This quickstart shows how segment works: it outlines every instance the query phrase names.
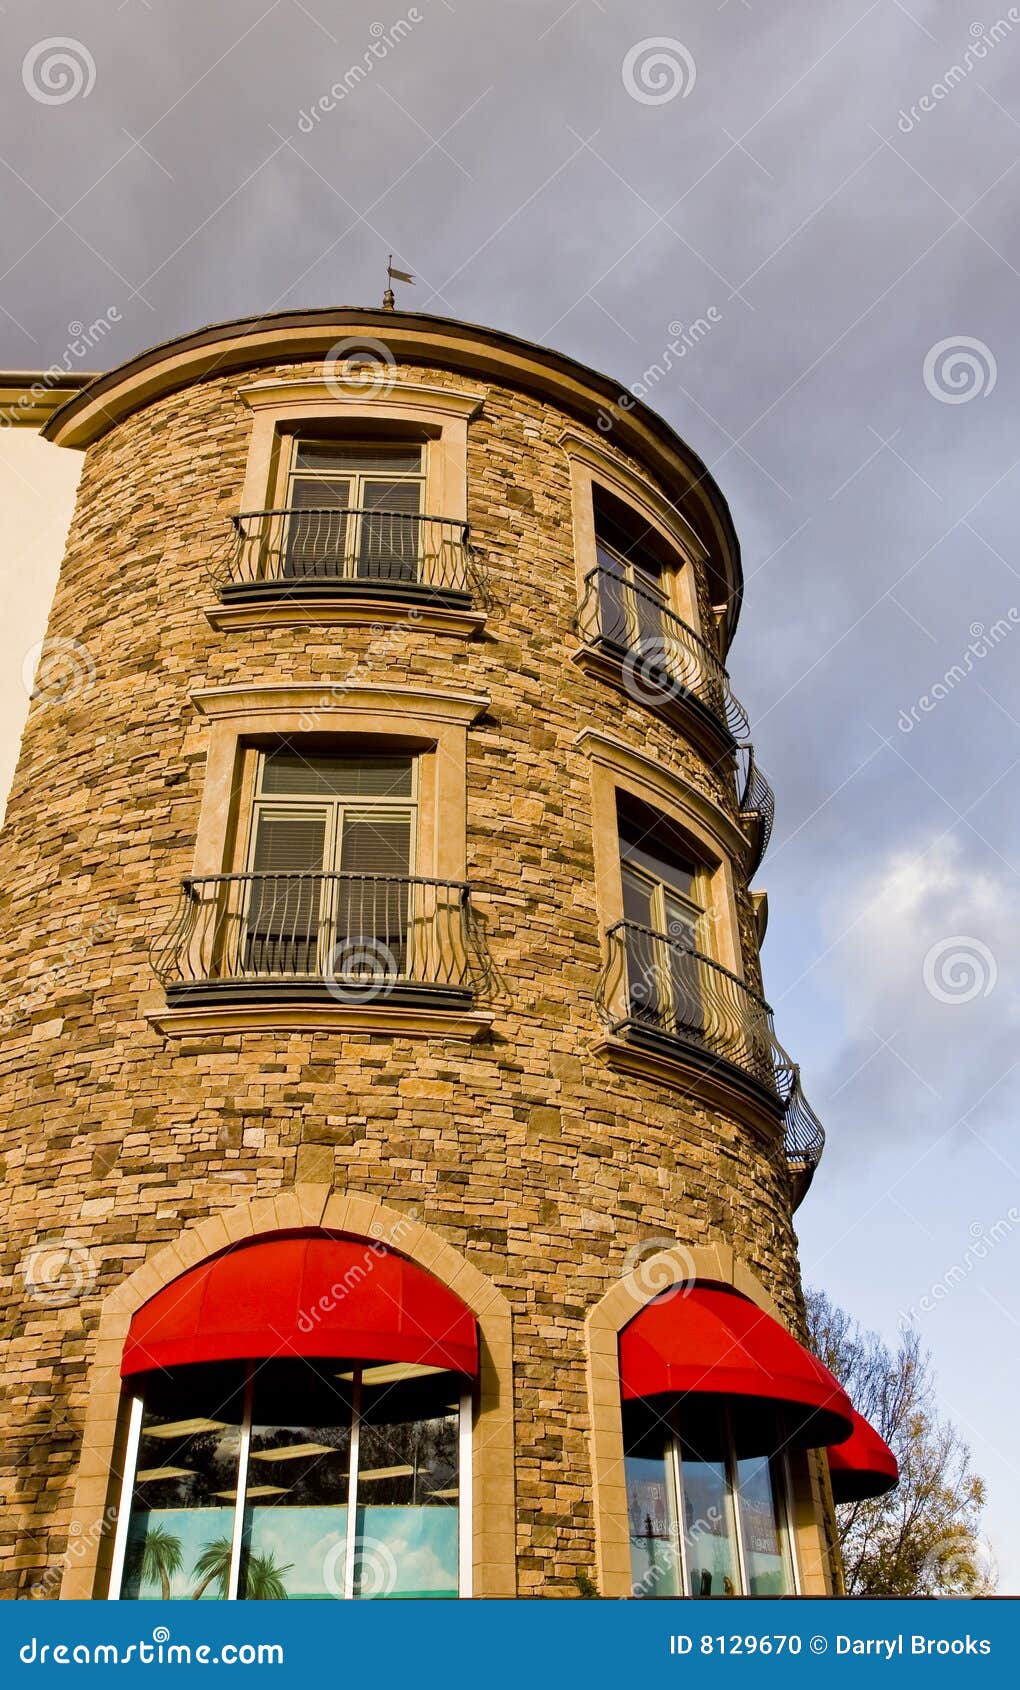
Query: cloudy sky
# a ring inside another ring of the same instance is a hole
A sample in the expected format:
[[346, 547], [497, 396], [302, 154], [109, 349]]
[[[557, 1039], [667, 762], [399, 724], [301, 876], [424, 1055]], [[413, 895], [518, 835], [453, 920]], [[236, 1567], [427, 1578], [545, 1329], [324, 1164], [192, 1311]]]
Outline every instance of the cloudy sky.
[[[703, 455], [728, 495], [744, 547], [748, 594], [730, 666], [779, 800], [775, 838], [760, 875], [773, 911], [763, 964], [782, 1039], [803, 1063], [805, 1085], [830, 1134], [826, 1161], [799, 1218], [805, 1275], [890, 1338], [911, 1309], [935, 1354], [942, 1406], [965, 1434], [991, 1490], [987, 1524], [1005, 1591], [1020, 1591], [1016, 1417], [1020, 1235], [1020, 1152], [1012, 1126], [1020, 1077], [1018, 824], [1020, 597], [1016, 550], [1020, 472], [1017, 306], [1020, 301], [1020, 7], [963, 8], [952, 0], [687, 0], [391, 0], [228, 0], [183, 11], [173, 0], [5, 0], [1, 161], [5, 247], [0, 269], [0, 364], [27, 369], [62, 359], [78, 325], [106, 315], [112, 326], [93, 368], [210, 321], [289, 306], [378, 303], [388, 251], [420, 279], [400, 304], [495, 325], [555, 346], [631, 384], [697, 318], [710, 327], [646, 396]], [[6, 550], [21, 650], [42, 634], [50, 582], [31, 577]], [[353, 66], [372, 66], [328, 112], [317, 103]], [[25, 706], [21, 684], [7, 689], [11, 738]]]

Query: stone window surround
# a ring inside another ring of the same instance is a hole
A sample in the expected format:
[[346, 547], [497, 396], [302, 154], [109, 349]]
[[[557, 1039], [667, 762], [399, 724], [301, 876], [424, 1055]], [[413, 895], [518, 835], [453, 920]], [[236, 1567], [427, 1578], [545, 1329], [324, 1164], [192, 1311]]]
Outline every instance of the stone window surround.
[[[599, 1593], [604, 1598], [621, 1598], [633, 1595], [625, 1478], [618, 1334], [646, 1304], [672, 1286], [680, 1287], [680, 1308], [684, 1289], [697, 1281], [719, 1284], [740, 1292], [788, 1329], [788, 1322], [752, 1271], [727, 1244], [690, 1248], [679, 1244], [644, 1258], [628, 1276], [612, 1285], [589, 1312], [585, 1324], [588, 1377], [590, 1442]], [[815, 1451], [791, 1451], [788, 1458], [790, 1478], [789, 1522], [799, 1594], [809, 1596], [838, 1594], [832, 1559], [820, 1522], [831, 1513], [831, 1497], [826, 1510], [827, 1464]]]
[[[354, 442], [363, 439], [366, 424], [377, 439], [380, 423], [387, 425], [387, 437], [395, 442], [418, 442], [425, 447], [424, 512], [461, 524], [467, 521], [467, 425], [481, 412], [484, 396], [460, 389], [400, 380], [389, 373], [380, 385], [348, 377], [277, 378], [241, 385], [236, 396], [254, 415], [239, 511], [278, 508], [285, 495], [289, 470], [288, 435], [313, 430], [316, 423], [327, 424]], [[363, 594], [311, 599], [295, 595], [265, 604], [207, 605], [204, 613], [217, 630], [318, 624], [409, 623], [429, 631], [472, 637], [484, 626], [484, 613], [478, 609], [458, 610], [418, 603], [406, 604], [373, 594], [368, 583]]]
[[124, 1341], [133, 1314], [157, 1292], [191, 1268], [230, 1245], [278, 1231], [318, 1228], [387, 1244], [434, 1275], [474, 1312], [480, 1329], [480, 1364], [472, 1439], [473, 1489], [473, 1594], [503, 1599], [516, 1595], [514, 1457], [511, 1313], [507, 1300], [494, 1284], [433, 1229], [366, 1194], [336, 1192], [329, 1185], [306, 1184], [192, 1224], [117, 1286], [103, 1301], [90, 1373], [90, 1387], [72, 1513], [72, 1528], [60, 1594], [62, 1600], [106, 1597], [127, 1432], [127, 1410], [119, 1370]]
[[636, 515], [654, 529], [677, 555], [679, 564], [671, 583], [671, 603], [677, 614], [707, 643], [714, 646], [715, 630], [703, 631], [694, 571], [705, 567], [708, 553], [685, 518], [652, 484], [580, 434], [567, 430], [559, 439], [569, 464], [578, 603], [585, 596], [587, 576], [597, 565], [594, 493], [600, 486], [634, 509]]
[[[410, 746], [419, 757], [416, 874], [449, 881], [465, 881], [467, 844], [466, 789], [467, 729], [488, 707], [488, 696], [392, 685], [387, 687], [340, 681], [336, 685], [280, 683], [253, 687], [235, 686], [192, 691], [190, 700], [210, 730], [192, 874], [197, 878], [231, 871], [250, 791], [251, 745], [269, 738], [298, 739], [312, 732], [355, 737], [376, 736]], [[166, 1035], [253, 1030], [352, 1028], [426, 1036], [445, 1033], [470, 1039], [492, 1024], [492, 1014], [476, 1009], [416, 1009], [384, 998], [360, 1004], [254, 1005], [161, 1008], [148, 1016], [157, 1029]]]
[[744, 973], [736, 899], [735, 863], [740, 864], [747, 856], [747, 840], [723, 810], [683, 779], [621, 741], [592, 729], [583, 729], [574, 742], [590, 763], [597, 909], [604, 933], [624, 916], [623, 893], [616, 801], [617, 792], [623, 791], [665, 814], [691, 842], [692, 852], [705, 875], [708, 891], [706, 902], [712, 937], [710, 956], [742, 979]]

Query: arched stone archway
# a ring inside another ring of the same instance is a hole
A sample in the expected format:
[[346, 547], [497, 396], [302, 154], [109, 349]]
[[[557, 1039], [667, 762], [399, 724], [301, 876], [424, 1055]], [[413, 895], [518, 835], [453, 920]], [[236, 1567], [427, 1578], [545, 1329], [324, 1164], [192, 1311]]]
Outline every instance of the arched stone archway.
[[[678, 1244], [644, 1258], [625, 1276], [612, 1286], [591, 1309], [585, 1323], [590, 1424], [590, 1438], [597, 1562], [600, 1594], [605, 1597], [626, 1597], [633, 1594], [626, 1493], [618, 1335], [643, 1306], [668, 1289], [706, 1281], [734, 1288], [786, 1327], [786, 1320], [761, 1282], [727, 1244], [691, 1248]], [[799, 1452], [791, 1458], [791, 1511], [802, 1594], [833, 1594], [832, 1558], [819, 1526], [824, 1500], [823, 1462], [811, 1452]]]
[[120, 1374], [121, 1353], [132, 1315], [150, 1298], [189, 1269], [230, 1246], [276, 1232], [308, 1228], [351, 1235], [387, 1245], [428, 1271], [459, 1296], [477, 1317], [480, 1341], [478, 1403], [472, 1438], [473, 1590], [479, 1596], [510, 1598], [516, 1594], [511, 1310], [503, 1293], [435, 1231], [408, 1214], [361, 1193], [337, 1192], [328, 1186], [305, 1185], [187, 1226], [175, 1241], [160, 1248], [107, 1296], [102, 1305], [90, 1377], [90, 1387], [61, 1598], [82, 1599], [105, 1595], [122, 1469], [125, 1422]]

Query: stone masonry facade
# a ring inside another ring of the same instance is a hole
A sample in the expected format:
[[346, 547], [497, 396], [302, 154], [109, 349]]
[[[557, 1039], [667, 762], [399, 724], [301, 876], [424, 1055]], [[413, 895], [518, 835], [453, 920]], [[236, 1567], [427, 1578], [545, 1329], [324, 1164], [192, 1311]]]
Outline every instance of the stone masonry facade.
[[[48, 632], [83, 651], [81, 684], [32, 705], [2, 841], [5, 1265], [3, 1594], [57, 1594], [53, 1579], [75, 1531], [72, 1500], [100, 1301], [186, 1225], [312, 1181], [374, 1197], [430, 1226], [504, 1292], [512, 1310], [516, 1433], [517, 1587], [520, 1595], [573, 1596], [595, 1577], [583, 1318], [648, 1240], [700, 1248], [723, 1239], [757, 1276], [795, 1331], [803, 1320], [789, 1182], [779, 1129], [773, 1141], [650, 1077], [616, 1071], [592, 1052], [601, 1032], [593, 1000], [605, 952], [594, 890], [590, 769], [575, 741], [583, 728], [611, 734], [685, 779], [737, 820], [732, 777], [718, 773], [678, 730], [571, 663], [577, 595], [564, 424], [651, 480], [607, 438], [530, 393], [441, 368], [399, 364], [393, 379], [475, 391], [485, 403], [468, 430], [468, 512], [473, 542], [487, 562], [491, 596], [484, 633], [474, 640], [409, 626], [213, 629], [202, 611], [240, 499], [252, 417], [236, 395], [243, 381], [319, 375], [310, 360], [212, 376], [140, 407], [89, 448]], [[194, 688], [298, 682], [329, 689], [356, 670], [359, 681], [486, 694], [492, 702], [467, 737], [467, 875], [495, 969], [494, 1024], [473, 1038], [323, 1030], [163, 1036], [145, 1016], [164, 1004], [147, 955], [192, 867], [209, 729], [188, 700]], [[76, 1297], [54, 1304], [25, 1284], [25, 1262], [50, 1239], [82, 1246]], [[746, 978], [760, 980], [750, 890], [737, 872], [737, 904]], [[704, 627], [713, 627], [707, 581], [698, 579]]]

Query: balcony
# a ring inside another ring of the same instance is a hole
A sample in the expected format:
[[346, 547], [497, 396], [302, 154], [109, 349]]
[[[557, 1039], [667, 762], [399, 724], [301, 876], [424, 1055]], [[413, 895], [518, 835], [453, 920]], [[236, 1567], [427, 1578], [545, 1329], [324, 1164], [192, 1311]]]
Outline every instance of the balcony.
[[610, 1033], [632, 1045], [685, 1065], [758, 1103], [783, 1122], [786, 1157], [798, 1203], [806, 1191], [822, 1153], [825, 1132], [801, 1092], [799, 1070], [776, 1039], [770, 1005], [732, 972], [689, 946], [682, 938], [621, 920], [608, 931], [609, 955], [598, 989], [598, 1010]]
[[466, 884], [417, 877], [288, 871], [227, 874], [185, 879], [175, 920], [151, 950], [151, 961], [171, 1008], [220, 1004], [337, 1004], [349, 1007], [380, 1003], [422, 1009], [467, 1007], [485, 982], [488, 971]]
[[601, 565], [591, 570], [585, 579], [585, 590], [575, 623], [584, 645], [577, 660], [591, 659], [622, 684], [628, 696], [667, 715], [680, 713], [688, 726], [692, 720], [708, 730], [714, 749], [730, 750], [750, 732], [746, 712], [731, 690], [727, 671], [709, 645], [669, 608], [662, 596]]
[[753, 747], [749, 743], [738, 746], [738, 773], [737, 778], [738, 808], [750, 837], [751, 855], [747, 875], [752, 876], [760, 865], [770, 840], [774, 821], [775, 807], [774, 792], [764, 772], [757, 763]]
[[209, 614], [215, 625], [251, 626], [256, 617], [279, 620], [296, 609], [324, 620], [357, 620], [390, 608], [402, 620], [427, 619], [431, 627], [442, 613], [452, 625], [458, 618], [469, 633], [484, 620], [476, 608], [485, 602], [485, 578], [480, 557], [471, 545], [467, 523], [430, 516], [378, 509], [325, 506], [293, 507], [246, 512], [231, 518], [234, 534], [225, 564], [212, 573], [218, 604]]

